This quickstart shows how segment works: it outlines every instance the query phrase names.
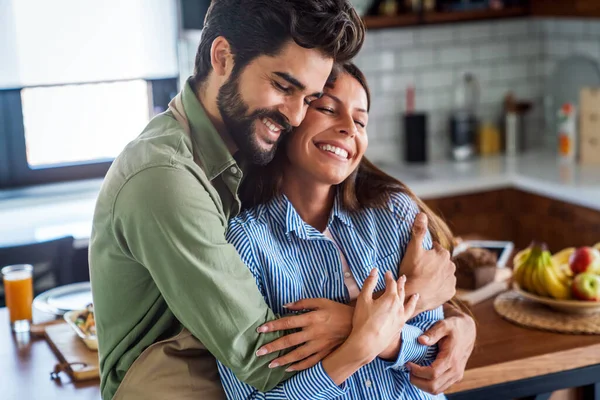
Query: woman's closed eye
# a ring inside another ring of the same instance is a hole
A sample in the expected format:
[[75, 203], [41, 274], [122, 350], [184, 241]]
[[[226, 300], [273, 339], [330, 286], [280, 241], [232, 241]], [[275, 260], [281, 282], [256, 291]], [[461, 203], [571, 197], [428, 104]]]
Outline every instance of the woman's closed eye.
[[335, 112], [336, 111], [332, 108], [328, 107], [317, 107], [317, 111], [318, 110], [326, 114], [334, 114]]

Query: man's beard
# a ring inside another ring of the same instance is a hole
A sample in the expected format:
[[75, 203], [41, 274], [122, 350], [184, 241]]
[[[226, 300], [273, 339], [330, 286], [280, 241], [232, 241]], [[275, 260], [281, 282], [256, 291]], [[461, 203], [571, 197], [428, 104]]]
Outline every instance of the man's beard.
[[[267, 165], [273, 158], [277, 149], [277, 145], [287, 133], [291, 132], [291, 126], [286, 117], [279, 112], [267, 109], [259, 109], [248, 115], [248, 107], [243, 101], [239, 92], [239, 74], [232, 74], [225, 84], [220, 89], [217, 98], [217, 105], [228, 133], [235, 143], [241, 153], [247, 157], [252, 163], [260, 165]], [[254, 124], [261, 123], [263, 118], [268, 118], [285, 129], [281, 130], [279, 138], [275, 142], [267, 143], [272, 145], [271, 150], [265, 150], [259, 145], [257, 133]]]

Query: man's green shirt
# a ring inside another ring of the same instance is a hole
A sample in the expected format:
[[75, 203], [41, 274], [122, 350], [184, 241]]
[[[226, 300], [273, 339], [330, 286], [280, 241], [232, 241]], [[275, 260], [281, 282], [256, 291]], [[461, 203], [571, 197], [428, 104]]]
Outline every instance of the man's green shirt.
[[[185, 326], [218, 359], [244, 381], [263, 391], [271, 389], [288, 376], [282, 369], [268, 369], [267, 364], [278, 355], [255, 357], [259, 347], [277, 338], [279, 334], [256, 334], [256, 327], [275, 318], [257, 288], [254, 277], [240, 259], [236, 251], [224, 238], [228, 219], [239, 212], [240, 202], [237, 193], [243, 173], [209, 119], [188, 83], [182, 91], [182, 101], [191, 131], [189, 136], [170, 111], [152, 119], [140, 136], [128, 145], [113, 163], [104, 181], [96, 206], [90, 243], [90, 268], [99, 344], [102, 396], [111, 399], [128, 369], [145, 348], [158, 341], [173, 336]], [[194, 151], [201, 167], [194, 162]]]

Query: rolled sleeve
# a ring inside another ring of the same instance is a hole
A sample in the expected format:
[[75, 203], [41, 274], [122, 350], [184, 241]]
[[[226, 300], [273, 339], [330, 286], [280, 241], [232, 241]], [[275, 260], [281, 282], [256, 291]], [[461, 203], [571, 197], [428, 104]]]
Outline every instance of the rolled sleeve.
[[385, 368], [388, 369], [403, 370], [406, 363], [411, 362], [418, 364], [423, 364], [428, 357], [431, 357], [430, 352], [434, 350], [434, 358], [435, 356], [435, 350], [428, 346], [419, 344], [417, 338], [422, 335], [423, 331], [417, 327], [411, 325], [405, 324], [402, 330], [401, 335], [402, 344], [397, 359], [393, 362], [384, 360]]
[[341, 386], [337, 386], [327, 374], [323, 368], [322, 364], [320, 361], [317, 365], [295, 376], [287, 381], [284, 385], [286, 396], [291, 400], [320, 399], [333, 399], [348, 393], [350, 389], [345, 381]]

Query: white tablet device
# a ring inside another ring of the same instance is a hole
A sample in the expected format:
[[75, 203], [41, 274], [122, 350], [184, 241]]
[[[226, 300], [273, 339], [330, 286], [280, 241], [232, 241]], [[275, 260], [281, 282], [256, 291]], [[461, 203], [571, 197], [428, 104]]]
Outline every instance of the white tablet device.
[[505, 241], [472, 240], [466, 240], [455, 246], [453, 254], [454, 256], [464, 251], [469, 248], [483, 248], [496, 254], [498, 260], [497, 267], [501, 268], [505, 267], [514, 249], [514, 242]]

